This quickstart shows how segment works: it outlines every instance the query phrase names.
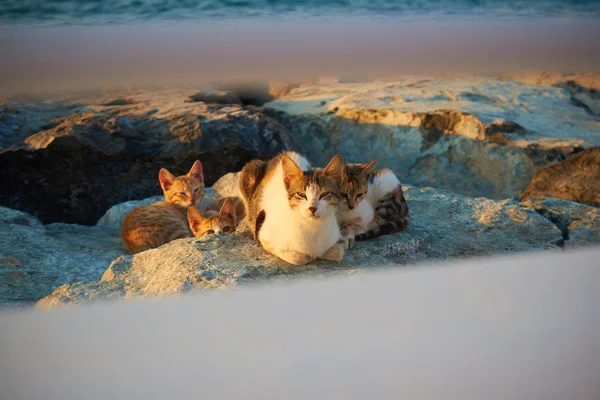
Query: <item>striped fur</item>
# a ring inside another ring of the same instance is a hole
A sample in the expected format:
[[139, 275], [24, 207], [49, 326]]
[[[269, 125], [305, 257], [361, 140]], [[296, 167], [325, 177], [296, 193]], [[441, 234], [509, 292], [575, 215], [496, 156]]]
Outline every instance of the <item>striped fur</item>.
[[369, 191], [367, 195], [367, 200], [374, 206], [375, 212], [375, 216], [367, 231], [355, 236], [355, 240], [359, 241], [371, 239], [379, 236], [398, 232], [406, 229], [410, 221], [408, 207], [405, 200], [401, 184], [391, 170], [384, 169], [379, 171], [370, 178], [369, 185]]
[[225, 202], [230, 201], [234, 204], [235, 212], [236, 227], [242, 221], [246, 214], [244, 204], [242, 200], [238, 197], [224, 197], [226, 198], [221, 198], [212, 202], [206, 206], [204, 214], [206, 216], [218, 216], [222, 210]]
[[369, 182], [375, 162], [375, 160], [367, 164], [346, 164], [342, 183], [340, 191], [344, 201], [339, 206], [337, 214], [337, 218], [341, 228], [342, 239], [346, 245], [346, 249], [350, 249], [354, 246], [355, 236], [366, 231], [375, 214], [373, 207], [366, 199], [369, 187]]
[[187, 220], [187, 209], [191, 206], [200, 207], [204, 196], [204, 185], [202, 167], [200, 162], [196, 161], [187, 175], [176, 177], [164, 168], [159, 171], [159, 181], [165, 197], [165, 201], [135, 208], [128, 213], [121, 224], [121, 238], [126, 249], [133, 254], [155, 248], [176, 239], [193, 236]]
[[121, 235], [124, 246], [130, 253], [134, 254], [158, 247], [173, 240], [192, 236], [184, 213], [185, 209], [165, 202], [158, 202], [148, 206], [138, 207], [127, 214], [121, 226]]
[[218, 212], [208, 211], [204, 215], [194, 207], [189, 207], [187, 211], [187, 217], [189, 224], [189, 226], [195, 237], [201, 237], [213, 234], [229, 234], [235, 232], [237, 225], [236, 206], [233, 199], [228, 197], [223, 200]]
[[277, 156], [268, 162], [260, 160], [254, 160], [246, 164], [243, 168], [240, 174], [239, 185], [239, 193], [244, 205], [247, 221], [255, 240], [257, 240], [257, 233], [260, 227], [257, 228], [257, 218], [260, 212], [262, 211], [262, 216], [260, 220], [260, 225], [264, 222], [264, 211], [257, 209], [259, 203], [262, 198], [262, 188], [261, 183], [272, 175], [276, 165], [280, 162], [281, 156]]

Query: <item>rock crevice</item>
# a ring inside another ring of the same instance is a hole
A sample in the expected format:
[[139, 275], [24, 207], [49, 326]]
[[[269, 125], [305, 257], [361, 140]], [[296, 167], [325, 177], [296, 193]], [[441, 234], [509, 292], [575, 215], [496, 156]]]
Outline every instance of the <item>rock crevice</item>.
[[186, 171], [197, 158], [204, 163], [205, 182], [210, 185], [225, 173], [241, 169], [245, 163], [253, 159], [271, 157], [283, 150], [295, 148], [294, 141], [281, 123], [267, 116], [257, 107], [223, 107], [217, 104], [199, 105], [182, 103], [185, 111], [154, 113], [148, 116], [151, 105], [140, 101], [131, 107], [101, 106], [96, 110], [82, 112], [50, 121], [46, 129], [29, 136], [0, 153], [0, 205], [29, 212], [37, 216], [44, 223], [61, 222], [93, 225], [108, 207], [128, 200], [146, 198], [159, 190], [157, 177], [159, 169], [164, 167], [175, 173]]

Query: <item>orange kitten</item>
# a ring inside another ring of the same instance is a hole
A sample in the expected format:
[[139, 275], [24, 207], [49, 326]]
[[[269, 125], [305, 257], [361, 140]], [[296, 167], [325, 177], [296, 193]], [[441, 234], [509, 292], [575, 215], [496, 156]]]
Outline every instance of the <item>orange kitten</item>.
[[204, 215], [209, 216], [214, 216], [219, 215], [219, 211], [222, 209], [224, 202], [228, 200], [233, 202], [235, 206], [236, 226], [245, 218], [246, 214], [244, 205], [242, 201], [239, 197], [228, 197], [224, 198], [221, 198], [212, 202], [206, 206]]
[[[227, 234], [235, 232], [237, 223], [236, 212], [236, 206], [231, 198], [225, 198], [217, 215], [210, 215], [204, 216], [194, 207], [190, 207], [187, 211], [187, 215], [189, 226], [195, 237], [200, 237], [212, 234]], [[209, 214], [215, 214], [213, 211]]]
[[176, 239], [192, 236], [187, 219], [187, 211], [189, 207], [201, 205], [204, 194], [203, 170], [200, 161], [196, 161], [193, 165], [188, 174], [176, 177], [164, 168], [159, 171], [159, 180], [166, 201], [157, 202], [151, 205], [138, 207], [130, 211], [125, 218], [121, 226], [121, 235], [123, 243], [126, 249], [133, 254], [157, 247]]

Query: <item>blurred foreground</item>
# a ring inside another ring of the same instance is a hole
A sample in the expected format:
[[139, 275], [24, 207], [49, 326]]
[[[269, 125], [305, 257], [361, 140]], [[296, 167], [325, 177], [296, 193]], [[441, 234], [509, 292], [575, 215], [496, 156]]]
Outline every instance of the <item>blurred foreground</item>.
[[332, 399], [397, 398], [441, 399], [597, 399], [600, 395], [600, 291], [596, 290], [600, 272], [596, 265], [600, 252], [596, 249], [463, 261], [414, 269], [380, 271], [364, 275], [359, 279], [328, 279], [183, 298], [81, 306], [44, 313], [28, 311], [2, 313], [0, 325], [0, 384], [3, 398], [85, 399], [240, 398]]

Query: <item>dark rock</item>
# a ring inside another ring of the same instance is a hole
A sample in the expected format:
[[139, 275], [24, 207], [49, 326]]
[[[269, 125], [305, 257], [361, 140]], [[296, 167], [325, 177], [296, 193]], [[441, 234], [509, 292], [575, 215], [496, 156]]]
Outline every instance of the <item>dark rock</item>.
[[593, 88], [588, 88], [580, 85], [573, 80], [569, 80], [557, 86], [567, 89], [571, 95], [572, 101], [575, 105], [582, 107], [592, 114], [600, 117], [600, 92]]
[[137, 101], [127, 98], [119, 98], [114, 100], [113, 100], [103, 104], [105, 106], [123, 106], [128, 105], [137, 104]]
[[241, 104], [240, 99], [236, 95], [236, 94], [230, 91], [213, 89], [206, 89], [200, 91], [195, 94], [190, 96], [189, 100], [193, 102], [215, 103], [220, 104]]
[[270, 87], [269, 83], [249, 83], [247, 84], [235, 84], [222, 86], [222, 89], [229, 91], [235, 94], [241, 103], [245, 105], [251, 105], [260, 106], [276, 98], [270, 92]]
[[196, 116], [184, 111], [146, 116], [141, 109], [126, 115], [117, 116], [101, 111], [79, 113], [51, 122], [51, 128], [28, 137], [25, 142], [0, 152], [0, 205], [29, 212], [45, 223], [57, 221], [90, 225], [95, 223], [109, 207], [115, 204], [130, 200], [143, 198], [160, 193], [157, 176], [160, 168], [164, 167], [176, 174], [186, 173], [197, 158], [203, 162], [206, 184], [210, 185], [225, 173], [239, 170], [250, 159], [270, 157], [285, 149], [293, 148], [294, 144], [283, 125], [262, 113], [260, 108], [209, 108]]
[[524, 127], [515, 122], [502, 119], [495, 120], [485, 126], [485, 140], [490, 143], [496, 143], [508, 145], [513, 145], [513, 138], [518, 137], [523, 137], [527, 133]]
[[578, 202], [600, 207], [600, 148], [594, 148], [581, 151], [561, 163], [542, 169], [535, 173], [531, 181], [520, 197], [523, 199], [550, 197]]
[[15, 131], [9, 126], [5, 124], [0, 124], [0, 135], [7, 137], [13, 136], [15, 133]]

